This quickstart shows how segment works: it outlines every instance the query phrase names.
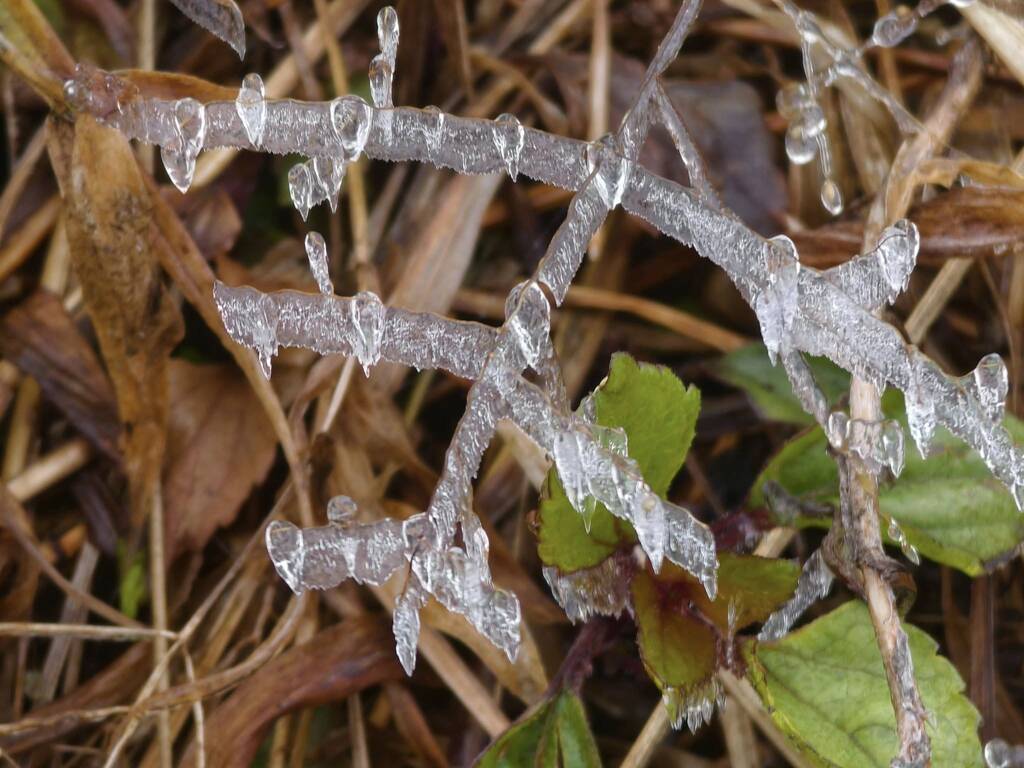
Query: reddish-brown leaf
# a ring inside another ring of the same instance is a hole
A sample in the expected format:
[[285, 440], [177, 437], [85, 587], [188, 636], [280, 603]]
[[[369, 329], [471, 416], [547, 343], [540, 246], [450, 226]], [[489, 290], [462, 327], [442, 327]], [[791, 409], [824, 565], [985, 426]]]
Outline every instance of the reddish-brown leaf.
[[251, 388], [236, 367], [225, 365], [198, 365], [174, 359], [169, 366], [170, 400], [171, 406], [164, 478], [165, 538], [169, 561], [184, 549], [202, 549], [217, 529], [233, 521], [242, 503], [255, 485], [262, 481], [273, 462], [276, 448], [275, 434]]

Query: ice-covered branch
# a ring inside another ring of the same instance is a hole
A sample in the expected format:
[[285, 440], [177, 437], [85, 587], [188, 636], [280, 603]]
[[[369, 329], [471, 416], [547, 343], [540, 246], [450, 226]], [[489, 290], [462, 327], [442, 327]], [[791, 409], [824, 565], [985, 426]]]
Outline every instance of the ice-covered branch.
[[[431, 595], [470, 622], [512, 657], [518, 644], [519, 606], [514, 596], [493, 587], [487, 561], [488, 541], [472, 509], [472, 483], [499, 419], [512, 419], [551, 456], [573, 507], [586, 518], [598, 501], [635, 527], [644, 554], [657, 570], [665, 556], [694, 574], [713, 597], [717, 584], [713, 536], [689, 512], [654, 495], [621, 443], [595, 425], [585, 409], [571, 413], [550, 338], [550, 298], [562, 303], [591, 239], [612, 209], [620, 206], [722, 267], [754, 310], [771, 356], [780, 357], [802, 405], [826, 428], [835, 450], [877, 472], [902, 466], [902, 436], [888, 423], [832, 416], [802, 354], [823, 355], [880, 389], [890, 385], [904, 392], [912, 435], [923, 454], [937, 426], [942, 424], [977, 450], [994, 474], [1024, 503], [1024, 456], [1001, 425], [1007, 374], [1000, 358], [990, 355], [966, 378], [949, 377], [874, 313], [905, 288], [920, 245], [915, 226], [902, 220], [885, 231], [873, 250], [827, 272], [801, 266], [794, 243], [784, 236], [765, 240], [720, 205], [682, 121], [657, 80], [682, 45], [700, 3], [684, 2], [646, 75], [635, 102], [617, 132], [589, 144], [527, 127], [511, 114], [492, 120], [465, 118], [436, 110], [393, 107], [391, 92], [399, 25], [391, 8], [377, 16], [381, 52], [370, 67], [372, 106], [354, 95], [323, 103], [266, 99], [261, 79], [247, 75], [235, 101], [151, 98], [114, 76], [83, 68], [65, 87], [69, 101], [133, 138], [159, 145], [169, 177], [182, 190], [189, 188], [200, 151], [227, 147], [307, 157], [288, 174], [291, 198], [302, 215], [324, 200], [335, 206], [347, 165], [362, 156], [389, 161], [418, 161], [468, 174], [507, 173], [513, 181], [521, 175], [576, 193], [535, 274], [510, 292], [503, 326], [496, 328], [388, 307], [371, 292], [347, 298], [333, 296], [323, 239], [312, 233], [305, 243], [320, 294], [215, 286], [215, 299], [232, 339], [256, 351], [266, 374], [279, 346], [302, 346], [324, 354], [353, 355], [367, 370], [381, 360], [444, 371], [474, 381], [427, 511], [406, 520], [356, 523], [349, 502], [335, 500], [327, 527], [302, 530], [281, 522], [267, 529], [267, 544], [277, 569], [293, 589], [327, 588], [346, 578], [376, 584], [404, 570], [406, 586], [395, 606], [394, 628], [401, 662], [411, 671], [419, 628], [418, 610]], [[830, 42], [811, 16], [780, 0], [800, 31], [809, 84], [786, 92], [779, 109], [794, 120], [786, 146], [797, 163], [819, 155], [826, 174], [822, 202], [835, 213], [843, 204], [830, 173], [819, 89], [839, 77], [851, 77], [872, 89], [857, 55]], [[605, 570], [586, 578], [546, 574], [560, 600], [576, 618], [593, 611], [619, 612], [627, 603], [621, 590], [598, 597], [585, 578], [604, 584], [623, 563], [610, 560]], [[690, 173], [689, 188], [655, 175], [636, 161], [653, 120], [666, 125]], [[809, 565], [800, 601], [822, 590], [825, 568], [818, 555]], [[814, 59], [814, 45], [824, 50], [829, 63], [822, 71]], [[539, 386], [522, 376], [527, 368], [539, 373]], [[793, 619], [780, 618], [774, 631]]]

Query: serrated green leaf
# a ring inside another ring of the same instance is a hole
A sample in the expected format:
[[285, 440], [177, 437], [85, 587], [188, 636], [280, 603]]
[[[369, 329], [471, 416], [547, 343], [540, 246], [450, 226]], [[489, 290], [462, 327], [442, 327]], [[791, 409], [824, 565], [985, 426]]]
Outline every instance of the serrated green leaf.
[[[881, 484], [879, 498], [884, 532], [890, 518], [895, 518], [911, 543], [928, 559], [957, 568], [972, 576], [985, 572], [987, 566], [1010, 555], [1024, 538], [1024, 521], [1006, 488], [994, 477], [974, 450], [942, 428], [938, 430], [928, 459], [922, 459], [910, 440], [902, 398], [891, 389], [882, 400], [885, 414], [900, 421], [907, 436], [906, 465], [899, 479]], [[819, 426], [790, 440], [769, 463], [754, 484], [748, 502], [753, 506], [764, 505], [763, 487], [766, 482], [775, 481], [788, 493], [804, 501], [838, 504], [838, 472], [834, 461], [826, 454], [826, 438]], [[1024, 441], [1024, 423], [1009, 415], [1004, 424], [1016, 442]], [[831, 518], [801, 517], [790, 523], [798, 527], [828, 527]]]
[[494, 742], [476, 761], [477, 768], [519, 768], [523, 766], [535, 766], [539, 768], [598, 768], [602, 763], [580, 699], [572, 691], [563, 690], [555, 696], [540, 703], [522, 717]]
[[[601, 426], [622, 428], [626, 432], [629, 455], [636, 461], [645, 479], [656, 493], [663, 496], [682, 465], [693, 439], [700, 406], [700, 393], [694, 386], [687, 387], [667, 368], [637, 362], [625, 353], [612, 356], [609, 375], [594, 393], [597, 422]], [[588, 534], [582, 518], [570, 504], [554, 470], [549, 473], [539, 515], [539, 555], [545, 563], [569, 572], [597, 565], [621, 546], [635, 544], [636, 534], [628, 523], [611, 515], [603, 505], [598, 504]]]
[[[896, 725], [883, 666], [867, 608], [859, 601], [852, 601], [776, 642], [763, 644], [751, 641], [743, 648], [748, 664], [747, 675], [779, 727], [819, 765], [847, 768], [887, 768], [897, 749]], [[980, 716], [963, 693], [964, 684], [950, 662], [936, 654], [936, 641], [914, 626], [906, 625], [915, 674], [929, 718], [927, 729], [932, 743], [934, 767], [982, 768], [982, 750], [977, 734]]]
[[[804, 411], [792, 391], [787, 375], [781, 365], [771, 366], [765, 346], [759, 342], [736, 350], [722, 357], [714, 364], [713, 371], [719, 378], [746, 392], [761, 415], [768, 420], [808, 426], [814, 424], [814, 418]], [[850, 388], [850, 374], [824, 358], [805, 356], [817, 382], [829, 401], [834, 403]]]
[[646, 569], [635, 576], [632, 583], [633, 605], [639, 632], [639, 645], [646, 670], [661, 690], [675, 689], [685, 695], [701, 688], [715, 673], [718, 667], [717, 636], [726, 637], [730, 627], [729, 614], [732, 606], [734, 632], [763, 620], [793, 595], [800, 570], [794, 562], [719, 552], [718, 595], [714, 602], [710, 601], [699, 582], [690, 574], [668, 562], [656, 576]]

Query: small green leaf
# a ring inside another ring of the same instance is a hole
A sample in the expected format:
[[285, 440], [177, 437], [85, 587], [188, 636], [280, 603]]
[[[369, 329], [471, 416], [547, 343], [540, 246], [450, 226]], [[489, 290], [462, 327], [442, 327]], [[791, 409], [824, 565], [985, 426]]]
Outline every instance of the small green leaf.
[[[723, 380], [747, 393], [762, 416], [768, 420], [808, 426], [814, 424], [814, 418], [802, 408], [793, 393], [787, 376], [781, 364], [772, 367], [763, 343], [757, 343], [743, 347], [720, 358], [714, 366], [714, 372]], [[827, 359], [807, 356], [806, 358], [818, 384], [830, 402], [835, 403], [850, 387], [850, 375]]]
[[710, 601], [702, 587], [691, 575], [668, 562], [656, 576], [646, 569], [635, 576], [632, 583], [632, 593], [641, 653], [647, 671], [662, 691], [675, 690], [686, 696], [703, 688], [718, 669], [717, 639], [728, 639], [730, 606], [733, 614], [732, 632], [736, 632], [753, 623], [762, 621], [793, 595], [800, 570], [794, 562], [720, 552], [718, 578], [719, 591], [715, 602]]
[[518, 768], [522, 766], [536, 766], [540, 768], [592, 768], [601, 766], [599, 754], [580, 699], [572, 691], [563, 690], [554, 697], [543, 701], [528, 712], [493, 743], [478, 759], [475, 765], [479, 768]]
[[[627, 354], [617, 354], [612, 357], [610, 373], [593, 395], [598, 425], [622, 428], [626, 432], [629, 456], [636, 460], [645, 479], [656, 493], [663, 496], [682, 465], [693, 439], [700, 406], [700, 393], [694, 386], [687, 387], [667, 368], [637, 362]], [[582, 518], [570, 504], [554, 470], [549, 473], [539, 515], [539, 553], [545, 564], [557, 566], [565, 573], [597, 565], [622, 545], [636, 543], [636, 534], [628, 523], [611, 515], [603, 505], [598, 504], [588, 534]]]
[[[776, 642], [760, 644], [752, 640], [743, 647], [748, 664], [747, 674], [778, 726], [819, 765], [847, 768], [887, 768], [897, 749], [896, 726], [885, 675], [868, 611], [860, 601], [852, 601]], [[933, 749], [932, 765], [982, 768], [982, 750], [977, 733], [980, 716], [963, 693], [964, 684], [950, 663], [936, 653], [936, 641], [917, 628], [906, 624], [915, 675], [929, 718], [927, 726]]]
[[121, 612], [132, 619], [137, 617], [139, 607], [147, 595], [147, 587], [145, 554], [142, 550], [131, 554], [124, 542], [119, 541], [117, 547], [117, 555], [120, 578], [119, 587], [119, 602]]
[[[901, 396], [890, 389], [882, 401], [887, 415], [900, 421], [907, 436], [906, 463], [900, 478], [881, 485], [879, 496], [884, 532], [890, 518], [895, 518], [911, 543], [928, 559], [957, 568], [972, 576], [983, 573], [989, 565], [1010, 555], [1024, 539], [1024, 521], [1006, 488], [994, 477], [977, 454], [943, 428], [938, 430], [928, 459], [922, 459], [910, 439]], [[763, 486], [768, 481], [777, 482], [787, 493], [807, 502], [838, 504], [838, 472], [834, 461], [827, 455], [825, 435], [819, 426], [790, 440], [761, 473], [751, 491], [749, 502], [752, 506], [764, 505]], [[1008, 415], [1004, 424], [1016, 442], [1024, 441], [1024, 423]], [[828, 527], [831, 518], [801, 517], [791, 523], [799, 527]]]

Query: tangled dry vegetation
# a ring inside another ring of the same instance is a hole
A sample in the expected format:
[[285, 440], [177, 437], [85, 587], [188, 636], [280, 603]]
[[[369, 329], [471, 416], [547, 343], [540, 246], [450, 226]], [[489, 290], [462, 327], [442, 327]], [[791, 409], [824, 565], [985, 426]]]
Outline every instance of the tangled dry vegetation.
[[1004, 0], [829, 3], [746, 0], [614, 3], [604, 0], [398, 3], [397, 13], [364, 2], [175, 0], [179, 10], [152, 2], [13, 0], [0, 9], [7, 179], [0, 201], [0, 416], [5, 432], [0, 500], [2, 758], [17, 764], [187, 765], [566, 764], [1005, 766], [1023, 764], [1019, 632], [1023, 428], [1017, 420], [1024, 302], [1022, 99], [1024, 13]]

